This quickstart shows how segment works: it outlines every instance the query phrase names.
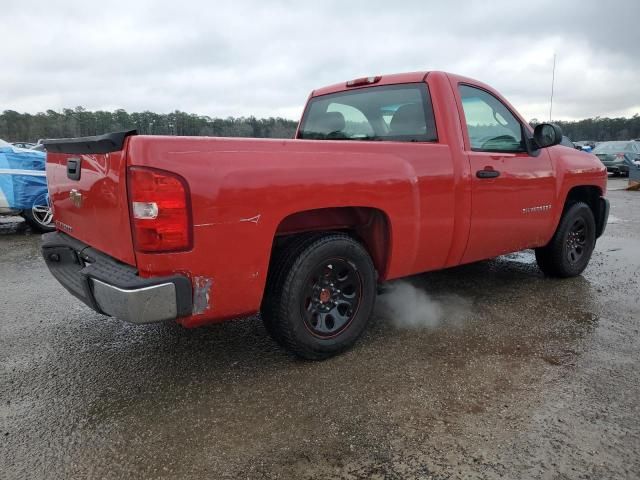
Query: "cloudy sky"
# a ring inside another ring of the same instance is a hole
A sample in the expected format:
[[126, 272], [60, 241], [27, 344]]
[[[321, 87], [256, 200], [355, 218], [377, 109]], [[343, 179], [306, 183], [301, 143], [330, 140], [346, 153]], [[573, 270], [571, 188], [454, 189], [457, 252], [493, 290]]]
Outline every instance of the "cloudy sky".
[[59, 1], [3, 0], [0, 89], [0, 109], [33, 112], [81, 105], [89, 109], [117, 109], [164, 112], [178, 110], [218, 117], [247, 115], [298, 118], [310, 89], [366, 75], [422, 70], [445, 70], [477, 78], [497, 88], [528, 118], [548, 119], [553, 55], [557, 54], [553, 119], [575, 119], [597, 116], [629, 116], [640, 112], [640, 0], [537, 0], [532, 2], [506, 1], [426, 1], [284, 1], [237, 0], [230, 2], [197, 0]]

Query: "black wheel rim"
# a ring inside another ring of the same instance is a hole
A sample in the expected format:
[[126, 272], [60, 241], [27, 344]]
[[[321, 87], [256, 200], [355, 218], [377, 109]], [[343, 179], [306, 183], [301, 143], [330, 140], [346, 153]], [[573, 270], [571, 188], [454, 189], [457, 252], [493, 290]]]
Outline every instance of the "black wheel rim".
[[330, 338], [339, 334], [347, 328], [355, 316], [361, 303], [362, 293], [362, 281], [356, 266], [345, 259], [335, 258], [320, 263], [308, 276], [303, 297], [302, 312], [305, 326], [313, 335], [324, 338]]
[[566, 253], [568, 261], [572, 264], [578, 263], [584, 256], [587, 250], [587, 240], [588, 228], [586, 223], [583, 218], [578, 218], [573, 224], [568, 233], [566, 243]]

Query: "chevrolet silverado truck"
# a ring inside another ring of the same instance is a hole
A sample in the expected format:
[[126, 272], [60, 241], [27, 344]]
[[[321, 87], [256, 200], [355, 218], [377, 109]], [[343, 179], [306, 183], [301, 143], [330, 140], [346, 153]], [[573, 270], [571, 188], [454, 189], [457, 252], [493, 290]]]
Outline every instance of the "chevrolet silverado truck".
[[281, 346], [306, 359], [325, 359], [352, 346], [370, 322], [379, 283], [404, 276], [474, 262], [525, 249], [534, 249], [539, 268], [548, 276], [569, 277], [582, 273], [607, 222], [606, 169], [595, 157], [561, 145], [562, 131], [550, 123], [532, 128], [500, 94], [487, 85], [465, 77], [435, 71], [368, 77], [317, 89], [310, 94], [294, 140], [148, 136], [129, 131], [94, 137], [47, 140], [47, 178], [57, 231], [43, 236], [42, 253], [49, 270], [67, 290], [99, 313], [136, 323], [175, 321], [190, 328], [260, 312], [267, 330]]

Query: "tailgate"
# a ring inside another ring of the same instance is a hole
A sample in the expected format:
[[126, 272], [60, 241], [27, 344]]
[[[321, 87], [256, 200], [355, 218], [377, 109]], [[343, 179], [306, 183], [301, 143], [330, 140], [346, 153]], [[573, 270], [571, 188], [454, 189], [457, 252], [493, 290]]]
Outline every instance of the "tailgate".
[[133, 135], [136, 131], [128, 131], [93, 137], [47, 140], [43, 142], [47, 151], [47, 163], [46, 167], [48, 186], [54, 213], [55, 224], [58, 229], [102, 252], [131, 265], [135, 265], [135, 260], [128, 206], [126, 176], [126, 155], [127, 137]]

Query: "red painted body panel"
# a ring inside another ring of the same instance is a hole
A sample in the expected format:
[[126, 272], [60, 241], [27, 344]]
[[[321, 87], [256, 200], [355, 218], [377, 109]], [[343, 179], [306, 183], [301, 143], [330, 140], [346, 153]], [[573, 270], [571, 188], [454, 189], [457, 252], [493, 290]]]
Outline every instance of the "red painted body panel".
[[[130, 159], [132, 164], [168, 170], [180, 165], [179, 171], [190, 186], [194, 208], [194, 249], [190, 252], [167, 254], [136, 254], [138, 268], [146, 275], [157, 275], [174, 271], [188, 272], [191, 276], [204, 276], [213, 280], [210, 313], [222, 318], [257, 311], [261, 301], [273, 239], [280, 224], [288, 217], [299, 212], [334, 207], [368, 207], [383, 211], [390, 225], [386, 278], [405, 276], [418, 268], [424, 270], [443, 267], [450, 249], [455, 211], [455, 193], [452, 163], [448, 148], [443, 145], [423, 145], [412, 143], [374, 143], [333, 141], [261, 140], [133, 137], [130, 146]], [[428, 242], [422, 233], [430, 227], [433, 234]], [[424, 162], [428, 150], [429, 163]]]
[[[193, 210], [193, 248], [183, 253], [134, 253], [130, 232], [122, 153], [111, 154], [111, 165], [103, 179], [86, 188], [93, 205], [92, 216], [75, 212], [66, 197], [71, 184], [65, 181], [64, 155], [49, 155], [49, 176], [57, 217], [74, 228], [74, 236], [123, 261], [136, 265], [142, 276], [152, 277], [177, 272], [187, 274], [195, 284], [203, 278], [212, 280], [208, 307], [200, 314], [178, 320], [184, 325], [191, 327], [259, 311], [275, 236], [281, 233], [302, 230], [322, 216], [321, 224], [339, 227], [352, 218], [361, 218], [365, 212], [375, 212], [379, 231], [370, 237], [375, 262], [383, 280], [478, 260], [547, 243], [556, 227], [569, 189], [578, 185], [593, 185], [605, 191], [606, 173], [597, 158], [560, 146], [542, 150], [536, 158], [525, 154], [496, 154], [471, 151], [457, 89], [458, 82], [481, 86], [504, 101], [498, 93], [479, 82], [440, 72], [421, 72], [383, 77], [376, 85], [426, 81], [431, 95], [439, 141], [431, 143], [244, 139], [226, 138], [134, 136], [126, 144], [126, 165], [146, 166], [178, 173], [189, 185]], [[497, 180], [478, 180], [475, 171], [489, 165], [503, 173]], [[344, 83], [314, 91], [312, 97], [347, 89]], [[552, 206], [541, 213], [525, 214], [523, 209], [544, 205]], [[103, 228], [95, 224], [100, 218], [108, 220]], [[302, 214], [328, 208], [323, 214]], [[97, 155], [94, 164], [103, 160]]]
[[[48, 153], [46, 166], [49, 192], [54, 207], [56, 225], [58, 229], [71, 235], [125, 263], [136, 265], [130, 227], [126, 178], [126, 147], [124, 151], [94, 155], [73, 155]], [[81, 176], [79, 180], [70, 180], [67, 176], [66, 162], [68, 157], [81, 159]], [[82, 203], [80, 207], [74, 206], [68, 193], [73, 189], [77, 190], [82, 196]]]

